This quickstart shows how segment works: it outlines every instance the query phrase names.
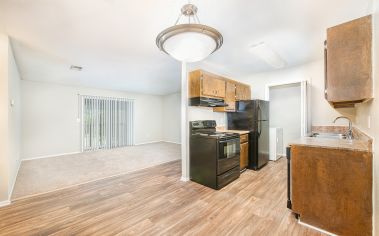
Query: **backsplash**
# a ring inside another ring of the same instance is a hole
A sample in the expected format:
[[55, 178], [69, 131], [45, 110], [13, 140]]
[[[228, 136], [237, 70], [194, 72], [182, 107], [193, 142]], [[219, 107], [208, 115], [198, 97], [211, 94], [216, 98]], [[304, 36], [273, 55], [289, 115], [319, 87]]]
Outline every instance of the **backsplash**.
[[189, 108], [188, 106], [188, 119], [189, 121], [202, 120], [215, 120], [217, 124], [217, 126], [226, 126], [226, 113], [224, 112], [213, 112], [213, 110], [212, 108], [200, 107], [194, 107], [190, 106]]

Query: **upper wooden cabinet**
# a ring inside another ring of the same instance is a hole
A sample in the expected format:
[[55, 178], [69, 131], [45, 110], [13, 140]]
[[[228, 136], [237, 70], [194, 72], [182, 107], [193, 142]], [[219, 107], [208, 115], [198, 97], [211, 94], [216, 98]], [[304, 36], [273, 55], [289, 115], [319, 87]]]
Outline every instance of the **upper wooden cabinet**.
[[214, 107], [214, 111], [221, 112], [234, 112], [236, 109], [236, 100], [247, 100], [251, 99], [250, 86], [238, 82], [230, 79], [201, 70], [196, 70], [189, 73], [189, 91], [190, 105], [202, 106], [200, 101], [205, 98], [218, 99], [222, 99], [227, 106], [223, 107]]
[[214, 111], [221, 112], [231, 112], [235, 111], [236, 107], [236, 86], [235, 82], [231, 81], [226, 81], [226, 91], [224, 101], [228, 106], [224, 107], [216, 107], [215, 106]]
[[327, 29], [327, 40], [325, 43], [325, 98], [335, 107], [352, 107], [357, 103], [363, 102], [373, 97], [372, 66], [372, 16], [367, 16], [333, 27]]
[[236, 86], [236, 99], [237, 101], [242, 100], [250, 100], [251, 98], [251, 91], [250, 86], [241, 83], [237, 83]]
[[225, 98], [226, 87], [226, 83], [224, 79], [220, 76], [215, 75], [201, 70], [197, 70], [189, 73], [189, 94], [190, 98], [197, 97], [202, 97], [221, 98]]

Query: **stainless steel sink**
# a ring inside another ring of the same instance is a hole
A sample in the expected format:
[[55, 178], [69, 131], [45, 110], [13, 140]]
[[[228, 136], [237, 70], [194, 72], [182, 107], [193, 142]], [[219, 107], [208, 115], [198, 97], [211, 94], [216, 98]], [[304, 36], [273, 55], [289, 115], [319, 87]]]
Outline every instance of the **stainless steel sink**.
[[347, 135], [345, 134], [328, 133], [311, 133], [313, 134], [309, 137], [321, 138], [336, 139], [347, 139]]

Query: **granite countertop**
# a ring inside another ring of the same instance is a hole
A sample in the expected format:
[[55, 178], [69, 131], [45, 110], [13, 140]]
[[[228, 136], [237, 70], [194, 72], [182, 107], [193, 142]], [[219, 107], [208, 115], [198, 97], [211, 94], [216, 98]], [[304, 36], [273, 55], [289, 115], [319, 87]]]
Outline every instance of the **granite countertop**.
[[305, 146], [316, 147], [336, 149], [343, 149], [355, 151], [365, 151], [372, 152], [372, 139], [368, 136], [359, 130], [354, 128], [353, 132], [354, 140], [338, 139], [324, 138], [308, 137], [304, 137], [289, 143], [290, 146], [294, 145]]

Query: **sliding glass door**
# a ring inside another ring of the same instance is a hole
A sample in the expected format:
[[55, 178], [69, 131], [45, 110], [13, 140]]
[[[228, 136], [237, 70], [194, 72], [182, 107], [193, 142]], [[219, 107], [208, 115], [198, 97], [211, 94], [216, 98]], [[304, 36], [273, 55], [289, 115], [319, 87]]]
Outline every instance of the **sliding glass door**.
[[92, 96], [81, 96], [81, 112], [82, 116], [81, 120], [82, 126], [82, 151], [96, 150], [101, 149], [108, 149], [134, 145], [134, 124], [133, 126], [134, 118], [134, 101], [132, 100], [120, 98], [98, 97]]

